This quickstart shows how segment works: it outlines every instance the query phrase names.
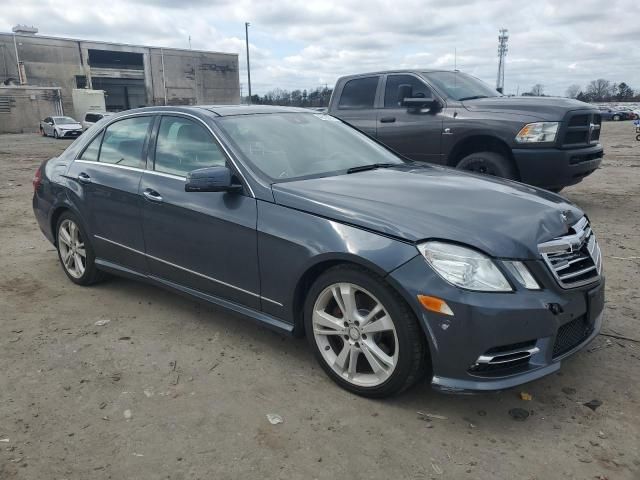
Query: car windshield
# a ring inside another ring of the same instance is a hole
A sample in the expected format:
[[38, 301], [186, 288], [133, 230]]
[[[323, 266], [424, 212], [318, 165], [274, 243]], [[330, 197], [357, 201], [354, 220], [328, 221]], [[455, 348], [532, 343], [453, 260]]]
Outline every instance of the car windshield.
[[405, 161], [356, 130], [333, 117], [325, 114], [303, 113], [274, 113], [231, 116], [217, 119], [220, 126], [240, 152], [249, 165], [276, 182], [298, 178], [360, 171], [361, 167], [372, 166], [372, 168], [404, 164]]
[[480, 80], [470, 75], [459, 72], [449, 72], [443, 71], [441, 72], [426, 72], [422, 75], [429, 80], [437, 89], [453, 100], [462, 101], [480, 98], [497, 97], [501, 95], [494, 89]]
[[78, 123], [77, 121], [72, 118], [68, 117], [54, 117], [54, 119], [55, 123], [59, 125], [74, 124]]

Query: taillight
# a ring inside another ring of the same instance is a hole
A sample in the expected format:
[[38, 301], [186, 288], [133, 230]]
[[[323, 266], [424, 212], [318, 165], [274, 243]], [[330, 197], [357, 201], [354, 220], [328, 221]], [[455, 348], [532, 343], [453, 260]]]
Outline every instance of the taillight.
[[41, 184], [42, 178], [41, 167], [38, 167], [38, 168], [35, 173], [32, 181], [34, 192], [38, 190]]

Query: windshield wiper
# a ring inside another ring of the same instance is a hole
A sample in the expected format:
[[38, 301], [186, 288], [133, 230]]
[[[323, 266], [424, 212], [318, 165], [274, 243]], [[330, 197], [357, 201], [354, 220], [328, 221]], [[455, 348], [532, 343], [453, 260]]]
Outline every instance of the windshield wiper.
[[488, 96], [484, 95], [478, 95], [474, 96], [465, 97], [458, 99], [458, 101], [472, 100], [476, 99], [489, 98]]
[[347, 170], [347, 174], [355, 173], [365, 171], [372, 170], [380, 168], [387, 168], [395, 166], [397, 164], [387, 163], [373, 163], [375, 164], [364, 165], [360, 166], [352, 167]]

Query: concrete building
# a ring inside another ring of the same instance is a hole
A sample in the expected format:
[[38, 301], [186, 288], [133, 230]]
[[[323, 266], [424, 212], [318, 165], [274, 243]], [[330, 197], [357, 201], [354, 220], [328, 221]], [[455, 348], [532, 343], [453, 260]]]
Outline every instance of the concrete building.
[[[106, 110], [117, 111], [151, 105], [237, 104], [240, 100], [238, 54], [180, 49], [140, 46], [35, 35], [32, 30], [18, 26], [13, 33], [0, 33], [0, 106], [0, 131], [15, 131], [17, 125], [26, 123], [10, 118], [21, 115], [17, 106], [22, 102], [13, 100], [11, 96], [16, 90], [24, 98], [24, 87], [54, 87], [59, 94], [59, 102], [65, 114], [74, 115], [72, 89], [83, 88], [105, 91]], [[51, 111], [44, 116], [53, 115], [59, 112]]]

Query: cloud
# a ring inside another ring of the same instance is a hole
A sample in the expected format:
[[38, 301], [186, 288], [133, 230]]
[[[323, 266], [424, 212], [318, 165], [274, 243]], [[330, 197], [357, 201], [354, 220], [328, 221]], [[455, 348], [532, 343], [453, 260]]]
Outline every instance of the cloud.
[[277, 1], [223, 0], [112, 0], [105, 4], [77, 3], [65, 10], [54, 0], [4, 0], [0, 13], [0, 31], [8, 31], [17, 23], [34, 24], [46, 35], [187, 48], [189, 36], [194, 49], [226, 51], [240, 54], [241, 82], [246, 83], [244, 22], [251, 22], [250, 33], [253, 92], [263, 93], [272, 88], [312, 88], [326, 83], [330, 85], [341, 75], [381, 69], [416, 68], [459, 68], [494, 84], [497, 67], [497, 37], [499, 28], [509, 28], [510, 35], [505, 77], [506, 92], [526, 91], [537, 83], [544, 84], [546, 93], [563, 94], [568, 84], [586, 85], [591, 79], [604, 77], [617, 82], [623, 81], [640, 90], [640, 49], [636, 48], [640, 33], [636, 0], [609, 0], [604, 8], [599, 0], [581, 0], [579, 4], [545, 0], [523, 5], [504, 0], [397, 0], [281, 0]]

